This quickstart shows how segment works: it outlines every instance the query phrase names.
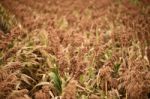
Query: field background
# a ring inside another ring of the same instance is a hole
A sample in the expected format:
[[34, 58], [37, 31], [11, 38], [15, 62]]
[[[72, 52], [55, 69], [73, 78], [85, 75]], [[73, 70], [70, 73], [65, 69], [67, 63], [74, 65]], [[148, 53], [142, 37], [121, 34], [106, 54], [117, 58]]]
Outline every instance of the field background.
[[0, 0], [0, 99], [149, 99], [150, 97], [150, 0]]

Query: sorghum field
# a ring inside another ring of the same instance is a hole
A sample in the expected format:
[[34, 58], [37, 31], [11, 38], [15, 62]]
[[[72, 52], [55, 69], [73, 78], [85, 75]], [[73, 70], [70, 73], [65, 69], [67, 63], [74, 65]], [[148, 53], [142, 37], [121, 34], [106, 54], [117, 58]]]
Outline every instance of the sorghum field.
[[0, 0], [0, 99], [150, 99], [150, 0]]

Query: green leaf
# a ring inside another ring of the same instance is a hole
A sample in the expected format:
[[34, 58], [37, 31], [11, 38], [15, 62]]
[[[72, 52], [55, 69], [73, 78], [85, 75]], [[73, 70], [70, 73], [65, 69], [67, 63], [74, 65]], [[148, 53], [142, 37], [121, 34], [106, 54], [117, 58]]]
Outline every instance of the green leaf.
[[84, 82], [84, 76], [82, 75], [80, 75], [79, 81], [82, 85]]
[[61, 79], [59, 75], [58, 68], [54, 68], [53, 67], [52, 72], [49, 73], [49, 77], [50, 76], [52, 81], [54, 84], [54, 85], [60, 95], [62, 92], [62, 83]]
[[118, 73], [118, 71], [120, 67], [121, 64], [117, 63], [114, 65], [114, 72], [117, 73]]

